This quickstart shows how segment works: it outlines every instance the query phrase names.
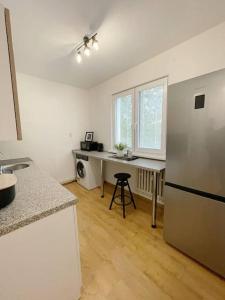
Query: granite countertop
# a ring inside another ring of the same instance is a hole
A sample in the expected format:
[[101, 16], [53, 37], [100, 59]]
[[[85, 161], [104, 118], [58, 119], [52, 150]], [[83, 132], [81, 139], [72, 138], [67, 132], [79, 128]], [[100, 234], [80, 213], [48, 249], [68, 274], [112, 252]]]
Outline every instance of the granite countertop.
[[[13, 202], [6, 207], [0, 210], [0, 236], [4, 235], [15, 230], [45, 217], [70, 206], [75, 204], [79, 201], [75, 196], [62, 186], [54, 179], [41, 170], [29, 159], [24, 159], [11, 160], [6, 163], [8, 164], [24, 162], [28, 162], [30, 166], [27, 168], [19, 170], [14, 172], [17, 178], [16, 191], [16, 196]], [[0, 164], [5, 164], [1, 160]]]

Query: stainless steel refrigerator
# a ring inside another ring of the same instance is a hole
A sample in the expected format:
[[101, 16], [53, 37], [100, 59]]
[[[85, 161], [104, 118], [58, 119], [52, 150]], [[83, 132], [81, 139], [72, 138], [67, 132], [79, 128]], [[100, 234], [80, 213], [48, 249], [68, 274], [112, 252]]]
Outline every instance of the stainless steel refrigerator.
[[166, 166], [165, 207], [164, 224], [164, 237], [167, 242], [217, 273], [225, 277], [225, 69], [169, 86], [168, 93], [167, 157]]

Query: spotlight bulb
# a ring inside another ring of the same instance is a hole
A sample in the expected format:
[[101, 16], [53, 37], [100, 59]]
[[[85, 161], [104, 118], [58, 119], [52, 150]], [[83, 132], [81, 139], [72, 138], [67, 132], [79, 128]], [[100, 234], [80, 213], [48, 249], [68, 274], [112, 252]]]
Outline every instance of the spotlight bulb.
[[92, 45], [95, 50], [98, 50], [99, 49], [99, 45], [97, 40], [94, 38], [93, 39]]
[[76, 59], [78, 63], [81, 63], [82, 61], [82, 57], [80, 51], [77, 53]]
[[86, 45], [84, 49], [84, 53], [86, 56], [90, 56], [91, 52], [90, 53], [90, 48]]

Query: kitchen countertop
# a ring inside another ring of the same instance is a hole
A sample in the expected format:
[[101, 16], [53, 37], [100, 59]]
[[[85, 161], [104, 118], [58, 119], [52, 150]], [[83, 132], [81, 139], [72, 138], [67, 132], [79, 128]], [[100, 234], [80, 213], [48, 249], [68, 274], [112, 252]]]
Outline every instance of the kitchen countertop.
[[79, 154], [84, 155], [98, 159], [106, 161], [108, 161], [116, 163], [128, 165], [132, 167], [148, 170], [154, 171], [158, 173], [162, 171], [166, 168], [166, 164], [165, 161], [156, 160], [152, 159], [144, 158], [140, 158], [130, 161], [123, 160], [111, 157], [114, 153], [106, 152], [90, 151], [76, 150], [71, 151], [75, 154]]
[[28, 157], [23, 157], [25, 158], [8, 159], [0, 160], [0, 166], [2, 166], [14, 164], [23, 163], [32, 162], [32, 160]]
[[[1, 236], [34, 222], [54, 213], [77, 203], [79, 199], [62, 186], [54, 179], [41, 170], [29, 159], [25, 158], [26, 159], [8, 160], [7, 164], [27, 162], [31, 165], [27, 168], [23, 169], [14, 172], [17, 178], [16, 191], [16, 196], [12, 203], [0, 210], [0, 236]], [[0, 165], [4, 165], [4, 161], [0, 161]]]

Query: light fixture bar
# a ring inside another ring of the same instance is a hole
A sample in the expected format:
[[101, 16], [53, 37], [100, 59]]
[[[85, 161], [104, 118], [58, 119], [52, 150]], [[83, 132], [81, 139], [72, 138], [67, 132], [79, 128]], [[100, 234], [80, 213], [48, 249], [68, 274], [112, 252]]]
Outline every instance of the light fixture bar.
[[85, 56], [90, 56], [91, 52], [91, 49], [89, 45], [90, 41], [92, 41], [92, 42], [91, 46], [96, 50], [100, 49], [99, 48], [98, 42], [96, 38], [97, 34], [98, 33], [93, 33], [95, 34], [86, 35], [83, 37], [83, 41], [78, 44], [77, 45], [74, 49], [74, 50], [76, 53], [76, 58], [78, 63], [81, 63], [82, 61], [82, 59], [81, 50], [84, 49], [83, 52]]
[[93, 38], [95, 39], [98, 33], [95, 33], [89, 36], [87, 35], [86, 34], [83, 38], [83, 42], [79, 43], [80, 44], [76, 47], [75, 48], [75, 49], [73, 50], [78, 51], [84, 47], [85, 47], [85, 44], [88, 44]]

